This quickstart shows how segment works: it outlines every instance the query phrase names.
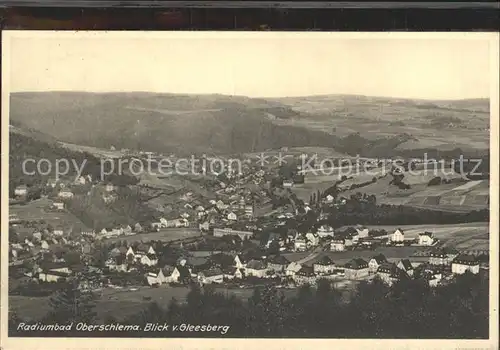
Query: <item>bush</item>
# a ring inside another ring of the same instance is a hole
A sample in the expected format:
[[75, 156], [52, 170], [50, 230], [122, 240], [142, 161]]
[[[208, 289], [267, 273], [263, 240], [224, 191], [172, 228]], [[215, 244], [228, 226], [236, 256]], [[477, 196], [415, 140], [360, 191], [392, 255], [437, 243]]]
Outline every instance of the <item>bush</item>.
[[440, 177], [435, 177], [428, 182], [428, 186], [432, 186], [441, 185], [442, 183], [442, 178]]

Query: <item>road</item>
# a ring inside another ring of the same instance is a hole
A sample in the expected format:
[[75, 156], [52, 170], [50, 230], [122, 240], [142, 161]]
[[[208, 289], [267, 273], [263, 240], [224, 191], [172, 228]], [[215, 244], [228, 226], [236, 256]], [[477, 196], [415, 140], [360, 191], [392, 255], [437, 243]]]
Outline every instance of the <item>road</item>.
[[324, 247], [329, 243], [323, 243], [323, 245], [320, 245], [314, 248], [309, 255], [301, 259], [296, 261], [296, 262], [300, 264], [304, 264], [311, 260], [315, 259], [322, 251], [323, 253]]

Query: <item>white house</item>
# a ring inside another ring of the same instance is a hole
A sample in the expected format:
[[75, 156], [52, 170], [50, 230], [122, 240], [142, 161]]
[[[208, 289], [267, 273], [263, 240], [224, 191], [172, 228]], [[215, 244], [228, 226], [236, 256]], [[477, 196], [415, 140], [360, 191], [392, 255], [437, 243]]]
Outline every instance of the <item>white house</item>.
[[339, 239], [333, 239], [330, 244], [330, 250], [333, 251], [344, 251], [346, 246], [345, 243], [345, 239], [341, 238]]
[[257, 260], [254, 259], [249, 261], [246, 265], [245, 269], [245, 273], [249, 276], [253, 276], [257, 277], [262, 278], [266, 277], [268, 269], [268, 265], [265, 261]]
[[48, 245], [47, 241], [43, 240], [41, 243], [41, 249], [46, 250], [50, 249], [49, 248], [49, 243]]
[[319, 237], [321, 238], [332, 237], [334, 236], [334, 231], [332, 227], [328, 225], [322, 225], [318, 230], [317, 232]]
[[203, 271], [198, 274], [198, 279], [200, 283], [205, 284], [219, 284], [223, 283], [224, 278], [224, 274], [222, 270], [219, 268], [213, 268], [215, 269], [211, 269]]
[[26, 185], [20, 185], [15, 188], [14, 193], [17, 196], [24, 196], [28, 193], [27, 192], [28, 189]]
[[371, 273], [375, 273], [382, 264], [387, 262], [387, 261], [386, 257], [382, 254], [379, 254], [375, 256], [368, 262], [369, 272]]
[[404, 232], [400, 229], [399, 228], [394, 231], [395, 232], [391, 235], [390, 240], [391, 242], [396, 243], [403, 243], [404, 241]]
[[360, 226], [361, 227], [356, 227], [356, 230], [360, 239], [369, 237], [369, 232], [368, 228]]
[[434, 241], [433, 233], [431, 232], [422, 232], [424, 233], [419, 233], [419, 245], [425, 246], [429, 246], [433, 245]]
[[307, 240], [305, 237], [305, 236], [297, 234], [296, 238], [295, 236], [294, 246], [294, 250], [297, 251], [303, 251], [307, 250]]
[[62, 190], [58, 193], [58, 197], [65, 199], [68, 199], [73, 197], [75, 195], [69, 190], [65, 189], [63, 190]]
[[397, 267], [402, 270], [406, 272], [409, 276], [413, 276], [414, 270], [413, 266], [410, 261], [409, 259], [403, 259], [398, 263]]
[[234, 266], [238, 269], [244, 269], [246, 266], [247, 261], [241, 256], [240, 255], [236, 255], [234, 259]]
[[299, 263], [295, 262], [291, 262], [287, 267], [285, 272], [286, 274], [286, 276], [294, 276], [302, 267], [303, 266]]
[[46, 282], [56, 282], [60, 280], [61, 279], [68, 278], [71, 274], [72, 273], [68, 270], [64, 269], [51, 269], [51, 270], [39, 273], [39, 280]]
[[293, 186], [294, 182], [290, 180], [284, 180], [283, 183], [283, 187], [286, 188], [291, 188]]
[[344, 270], [345, 276], [347, 279], [351, 279], [355, 280], [358, 279], [362, 279], [368, 276], [369, 272], [368, 263], [364, 260], [360, 258], [356, 258], [344, 265]]
[[474, 274], [478, 274], [479, 272], [479, 263], [474, 256], [471, 255], [461, 254], [454, 259], [451, 266], [452, 268], [452, 273], [457, 274], [463, 274], [467, 271], [469, 271]]
[[63, 210], [64, 208], [64, 203], [62, 202], [54, 202], [52, 205], [53, 208], [59, 210]]
[[53, 232], [54, 235], [59, 236], [63, 236], [64, 233], [62, 229], [54, 229]]
[[82, 176], [80, 176], [76, 178], [75, 181], [76, 184], [85, 185], [86, 183], [86, 179]]
[[298, 285], [306, 284], [313, 285], [316, 283], [316, 276], [314, 272], [312, 267], [306, 266], [302, 266], [300, 270], [295, 273], [292, 278], [293, 278], [294, 282]]
[[335, 269], [335, 265], [333, 261], [327, 256], [325, 254], [320, 260], [313, 264], [313, 272], [318, 275], [327, 275], [332, 273]]
[[333, 203], [334, 199], [335, 198], [331, 195], [329, 194], [324, 198], [323, 202], [324, 200], [324, 203], [328, 204]]
[[237, 220], [237, 216], [234, 212], [230, 212], [227, 216], [227, 219], [232, 221], [236, 221]]
[[162, 275], [163, 273], [165, 283], [169, 283], [178, 282], [179, 280], [180, 275], [180, 271], [175, 267], [168, 265], [166, 265], [162, 270]]
[[162, 285], [166, 281], [165, 277], [163, 273], [163, 269], [159, 269], [159, 270], [157, 273], [151, 272], [147, 274], [147, 281], [150, 286], [155, 285]]
[[307, 240], [307, 245], [312, 246], [314, 247], [319, 245], [319, 236], [310, 232], [307, 232], [305, 236]]

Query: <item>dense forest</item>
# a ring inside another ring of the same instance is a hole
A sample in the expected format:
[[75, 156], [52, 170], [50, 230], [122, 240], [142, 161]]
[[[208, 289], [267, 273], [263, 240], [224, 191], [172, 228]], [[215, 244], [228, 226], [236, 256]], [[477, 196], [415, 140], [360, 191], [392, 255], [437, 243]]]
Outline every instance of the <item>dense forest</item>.
[[229, 326], [226, 332], [121, 332], [79, 332], [75, 331], [55, 332], [18, 331], [17, 326], [22, 320], [14, 313], [10, 313], [9, 336], [67, 336], [117, 337], [279, 337], [302, 338], [422, 338], [435, 339], [442, 338], [481, 339], [488, 338], [489, 328], [489, 291], [487, 274], [474, 275], [466, 273], [448, 284], [430, 289], [425, 279], [403, 280], [389, 287], [376, 278], [372, 283], [361, 282], [347, 301], [327, 280], [320, 280], [315, 288], [306, 285], [299, 288], [296, 295], [286, 298], [282, 292], [271, 286], [255, 289], [253, 295], [247, 300], [239, 299], [235, 296], [218, 293], [208, 285], [204, 287], [192, 286], [185, 303], [173, 299], [167, 306], [152, 302], [142, 311], [124, 320], [116, 320], [111, 313], [103, 323], [95, 319], [95, 298], [90, 291], [84, 292], [72, 282], [54, 294], [50, 300], [54, 310], [41, 320], [43, 324], [87, 322], [91, 324], [106, 324], [117, 322], [128, 325], [140, 325], [141, 330], [146, 323], [208, 325]]

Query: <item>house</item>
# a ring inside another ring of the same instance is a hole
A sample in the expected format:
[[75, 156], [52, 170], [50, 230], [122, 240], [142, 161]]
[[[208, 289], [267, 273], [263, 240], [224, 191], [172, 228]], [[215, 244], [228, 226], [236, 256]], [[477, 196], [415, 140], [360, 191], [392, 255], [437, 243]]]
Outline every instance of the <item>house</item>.
[[42, 250], [48, 250], [50, 246], [49, 245], [47, 241], [46, 240], [42, 240], [44, 241], [41, 241], [41, 245], [40, 245]]
[[18, 185], [14, 190], [14, 195], [17, 196], [23, 196], [27, 195], [27, 193], [28, 189], [26, 185]]
[[174, 283], [179, 281], [180, 273], [180, 272], [176, 267], [168, 265], [165, 265], [162, 269], [162, 274], [164, 279], [164, 283]]
[[286, 276], [294, 276], [302, 267], [303, 266], [299, 263], [295, 262], [291, 262], [287, 267], [285, 272]]
[[126, 235], [130, 235], [132, 233], [132, 229], [130, 225], [128, 225], [123, 228], [123, 233]]
[[390, 241], [394, 243], [403, 243], [404, 241], [404, 232], [399, 228], [394, 231], [394, 232], [390, 237]]
[[379, 254], [371, 258], [369, 262], [368, 261], [369, 271], [371, 273], [376, 273], [378, 269], [382, 264], [387, 262], [387, 261], [386, 257], [382, 254]]
[[294, 182], [291, 180], [284, 180], [283, 183], [283, 187], [286, 188], [290, 188], [293, 186]]
[[356, 226], [356, 230], [360, 239], [369, 237], [369, 232], [368, 228], [362, 226], [358, 226], [357, 228]]
[[210, 225], [209, 221], [204, 221], [204, 222], [199, 224], [199, 230], [202, 231], [208, 231], [210, 229]]
[[134, 226], [134, 232], [139, 233], [141, 233], [143, 230], [143, 228], [141, 224], [140, 223], [136, 223]]
[[200, 283], [205, 284], [209, 284], [216, 283], [218, 284], [223, 283], [224, 275], [223, 271], [219, 268], [214, 268], [207, 270], [203, 271], [198, 274], [198, 279]]
[[397, 266], [400, 269], [406, 272], [410, 277], [413, 276], [414, 272], [414, 268], [409, 259], [404, 259], [400, 260]]
[[334, 237], [334, 231], [332, 227], [328, 225], [323, 225], [318, 229], [317, 233], [320, 238]]
[[33, 236], [33, 239], [40, 241], [42, 238], [42, 233], [40, 232], [34, 232], [32, 236]]
[[49, 179], [47, 182], [47, 186], [50, 187], [55, 188], [57, 184], [57, 180], [53, 179]]
[[71, 274], [71, 270], [67, 267], [60, 267], [58, 268], [54, 268], [46, 270], [43, 270], [39, 272], [39, 279], [40, 281], [49, 282], [56, 282], [62, 279], [64, 279], [68, 278]]
[[117, 255], [119, 256], [109, 258], [105, 263], [105, 266], [111, 271], [125, 272], [128, 270], [127, 267], [127, 261], [125, 255]]
[[454, 259], [458, 256], [458, 252], [456, 250], [452, 249], [442, 248], [443, 249], [438, 249], [431, 252], [429, 258], [429, 263], [433, 265], [450, 265]]
[[163, 273], [163, 269], [158, 269], [158, 271], [156, 272], [150, 272], [146, 274], [146, 277], [148, 285], [152, 286], [155, 285], [160, 285], [164, 284], [166, 280], [164, 275]]
[[461, 254], [454, 259], [451, 266], [452, 270], [452, 273], [457, 274], [463, 274], [468, 271], [474, 274], [478, 274], [480, 266], [478, 260], [473, 255]]
[[258, 278], [263, 278], [267, 276], [268, 266], [268, 265], [265, 261], [253, 259], [246, 264], [245, 271], [246, 275], [251, 276], [260, 277]]
[[280, 234], [275, 232], [271, 232], [269, 235], [269, 236], [268, 240], [266, 244], [266, 248], [269, 249], [271, 246], [273, 242], [278, 242], [278, 245], [281, 241], [281, 236]]
[[71, 191], [67, 189], [62, 189], [58, 194], [58, 196], [59, 198], [68, 199], [72, 198], [75, 195]]
[[307, 241], [306, 244], [309, 247], [315, 247], [319, 245], [319, 236], [316, 234], [309, 232], [305, 235]]
[[327, 204], [333, 203], [334, 199], [335, 199], [332, 195], [328, 194], [323, 200], [324, 203]]
[[54, 234], [52, 235], [59, 236], [63, 236], [64, 232], [62, 229], [54, 229], [52, 233]]
[[223, 269], [222, 270], [224, 279], [231, 280], [236, 278], [237, 279], [242, 279], [243, 277], [243, 269], [239, 269], [233, 266], [231, 266]]
[[268, 260], [268, 268], [270, 271], [274, 271], [276, 274], [280, 274], [285, 272], [286, 268], [289, 264], [290, 263], [287, 258], [281, 255], [276, 255], [269, 259]]
[[313, 267], [307, 266], [302, 266], [301, 269], [294, 274], [293, 279], [296, 284], [299, 285], [307, 284], [312, 285], [316, 283], [316, 275], [314, 274]]
[[335, 268], [335, 264], [334, 263], [328, 256], [324, 255], [320, 260], [313, 264], [313, 270], [315, 274], [320, 275], [328, 275], [332, 273]]
[[237, 216], [234, 212], [230, 212], [227, 216], [227, 219], [232, 221], [236, 221], [237, 220]]
[[84, 178], [86, 177], [80, 176], [76, 178], [74, 182], [76, 183], [74, 184], [85, 185], [86, 183], [86, 179]]
[[[148, 266], [153, 266], [157, 265], [158, 261], [158, 259], [156, 255], [154, 254], [139, 254], [140, 258], [139, 263], [140, 261], [140, 264]], [[138, 258], [138, 254], [136, 254], [136, 261]]]
[[246, 266], [247, 261], [246, 260], [243, 256], [239, 255], [236, 255], [234, 259], [234, 263], [236, 268], [239, 269], [244, 269]]
[[250, 239], [253, 235], [253, 232], [249, 231], [245, 231], [235, 230], [228, 228], [220, 229], [222, 228], [214, 228], [213, 232], [213, 236], [216, 237], [222, 237], [228, 235], [235, 235], [239, 236], [242, 240], [246, 239]]
[[426, 232], [428, 231], [421, 233], [419, 233], [419, 239], [418, 237], [419, 243], [417, 244], [424, 246], [429, 246], [433, 245], [435, 240], [434, 240], [432, 232]]
[[368, 262], [360, 258], [356, 258], [351, 260], [351, 261], [344, 265], [345, 277], [348, 279], [361, 279], [368, 276], [369, 274]]
[[344, 238], [341, 238], [337, 239], [333, 239], [330, 243], [330, 250], [333, 251], [344, 251], [346, 246], [345, 244], [345, 240]]
[[64, 203], [62, 202], [54, 202], [53, 204], [52, 202], [52, 207], [57, 210], [64, 210]]
[[345, 236], [344, 237], [344, 241], [345, 247], [352, 247], [354, 245], [355, 241], [354, 236], [350, 233]]
[[295, 238], [294, 245], [294, 250], [297, 251], [306, 251], [308, 246], [307, 245], [308, 240], [307, 240], [305, 236], [301, 234], [297, 234]]
[[393, 263], [383, 263], [377, 271], [377, 274], [382, 281], [389, 285], [392, 285], [397, 282], [403, 279], [408, 279], [409, 277], [405, 271], [400, 269]]

